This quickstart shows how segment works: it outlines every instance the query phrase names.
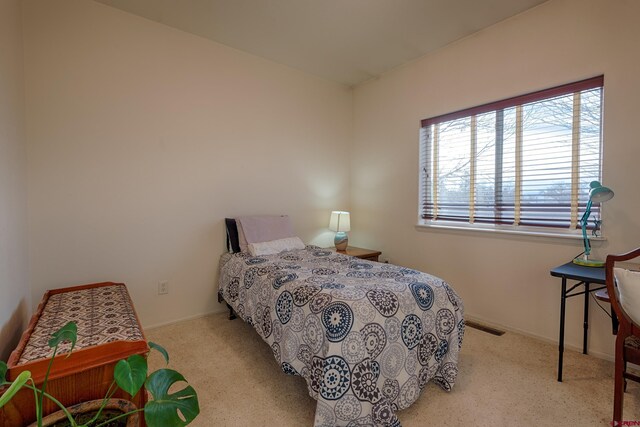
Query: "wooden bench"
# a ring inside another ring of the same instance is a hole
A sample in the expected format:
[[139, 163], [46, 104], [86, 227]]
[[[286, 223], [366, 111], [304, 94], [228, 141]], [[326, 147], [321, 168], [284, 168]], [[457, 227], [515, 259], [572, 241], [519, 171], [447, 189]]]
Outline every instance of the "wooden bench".
[[[105, 282], [47, 291], [21, 338], [19, 345], [12, 353], [8, 362], [8, 380], [14, 380], [22, 371], [29, 370], [38, 387], [42, 384], [53, 350], [47, 345], [52, 333], [70, 321], [76, 322], [78, 331], [76, 346], [68, 358], [69, 342], [61, 345], [53, 363], [46, 391], [66, 406], [104, 397], [113, 379], [113, 368], [118, 361], [134, 354], [146, 355], [149, 349], [136, 313], [125, 285], [121, 283]], [[23, 389], [0, 411], [0, 425], [15, 426], [25, 425], [36, 420], [33, 391]], [[140, 409], [146, 402], [146, 392], [142, 390], [132, 399], [125, 392], [117, 391], [114, 397], [128, 398]], [[44, 415], [54, 412], [59, 408], [45, 398]], [[145, 417], [140, 417], [143, 426]]]

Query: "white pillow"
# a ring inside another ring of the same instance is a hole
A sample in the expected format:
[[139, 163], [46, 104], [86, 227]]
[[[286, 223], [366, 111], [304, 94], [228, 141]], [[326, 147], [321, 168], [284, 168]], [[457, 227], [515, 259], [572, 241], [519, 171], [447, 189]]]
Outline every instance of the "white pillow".
[[624, 310], [635, 324], [640, 325], [640, 272], [627, 270], [622, 268], [614, 268], [614, 274], [617, 282], [620, 302]]
[[304, 249], [305, 245], [299, 237], [290, 237], [266, 242], [253, 243], [249, 243], [248, 246], [249, 253], [253, 256], [270, 255], [279, 253], [284, 251], [296, 249]]

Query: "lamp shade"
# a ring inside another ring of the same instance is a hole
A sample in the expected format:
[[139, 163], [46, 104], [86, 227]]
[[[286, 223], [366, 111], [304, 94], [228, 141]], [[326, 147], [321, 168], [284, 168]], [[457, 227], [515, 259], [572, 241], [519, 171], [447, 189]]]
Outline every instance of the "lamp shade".
[[331, 214], [329, 229], [333, 231], [340, 232], [345, 232], [350, 231], [350, 213], [343, 211], [333, 211]]
[[589, 193], [589, 198], [592, 202], [597, 203], [608, 201], [614, 197], [614, 192], [609, 188], [601, 185], [601, 183], [597, 181], [593, 181], [589, 184], [591, 189]]

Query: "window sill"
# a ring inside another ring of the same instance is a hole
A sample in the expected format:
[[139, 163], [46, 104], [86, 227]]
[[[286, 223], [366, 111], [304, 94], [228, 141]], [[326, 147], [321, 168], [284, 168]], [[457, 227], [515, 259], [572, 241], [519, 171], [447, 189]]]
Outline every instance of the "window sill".
[[[414, 227], [420, 231], [425, 231], [432, 229], [446, 231], [456, 231], [476, 233], [494, 233], [506, 235], [525, 236], [560, 239], [579, 240], [583, 239], [581, 232], [551, 230], [547, 231], [548, 229], [543, 230], [527, 229], [520, 227], [516, 229], [508, 226], [503, 226], [451, 223], [439, 222], [438, 224], [432, 223], [420, 222]], [[602, 236], [592, 236], [589, 231], [589, 241], [607, 241], [606, 237]]]

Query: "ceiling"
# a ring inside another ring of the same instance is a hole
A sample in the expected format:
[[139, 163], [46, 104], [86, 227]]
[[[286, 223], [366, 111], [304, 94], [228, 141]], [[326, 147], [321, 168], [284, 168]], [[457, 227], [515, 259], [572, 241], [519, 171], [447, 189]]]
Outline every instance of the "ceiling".
[[234, 48], [349, 86], [358, 84], [452, 42], [544, 2], [545, 0], [258, 0], [94, 0], [99, 2], [215, 41]]

